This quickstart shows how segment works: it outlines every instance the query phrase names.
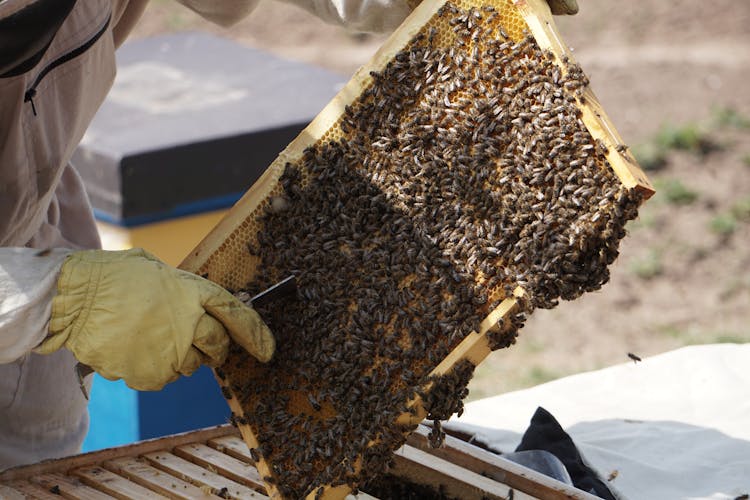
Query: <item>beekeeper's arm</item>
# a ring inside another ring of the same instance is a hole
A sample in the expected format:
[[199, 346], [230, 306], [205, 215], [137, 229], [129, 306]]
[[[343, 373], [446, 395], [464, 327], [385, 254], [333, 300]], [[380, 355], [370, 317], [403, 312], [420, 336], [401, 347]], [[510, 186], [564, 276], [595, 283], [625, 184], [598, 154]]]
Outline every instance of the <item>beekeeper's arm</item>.
[[90, 250], [86, 251], [56, 250], [47, 253], [25, 248], [0, 248], [0, 363], [12, 362], [32, 350], [44, 355], [66, 347], [80, 361], [110, 380], [123, 379], [130, 387], [141, 390], [155, 390], [183, 375], [189, 375], [202, 364], [217, 366], [226, 359], [230, 337], [260, 361], [269, 361], [275, 348], [273, 336], [257, 314], [219, 286], [193, 274], [170, 267], [141, 249], [122, 251]]
[[[301, 7], [327, 22], [346, 26], [354, 30], [368, 32], [384, 32], [391, 31], [398, 27], [411, 11], [422, 0], [283, 0]], [[258, 3], [258, 0], [226, 0], [222, 1], [190, 0], [177, 0], [207, 19], [225, 26], [235, 23], [251, 12]], [[576, 0], [547, 0], [551, 8], [553, 14], [575, 14], [578, 10]]]

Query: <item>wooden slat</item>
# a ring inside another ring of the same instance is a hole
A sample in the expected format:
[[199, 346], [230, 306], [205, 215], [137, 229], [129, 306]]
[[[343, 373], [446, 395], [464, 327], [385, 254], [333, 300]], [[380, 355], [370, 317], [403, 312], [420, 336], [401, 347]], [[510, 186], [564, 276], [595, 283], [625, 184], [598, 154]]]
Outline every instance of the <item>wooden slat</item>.
[[182, 500], [197, 499], [219, 499], [220, 497], [212, 494], [210, 488], [203, 489], [154, 467], [142, 459], [123, 457], [102, 464], [107, 469], [123, 476], [140, 485], [170, 498]]
[[259, 491], [266, 491], [262, 480], [255, 467], [247, 464], [235, 458], [202, 444], [189, 444], [178, 447], [174, 449], [174, 454], [204, 467], [212, 467], [220, 474]]
[[22, 493], [27, 498], [34, 498], [42, 500], [60, 500], [60, 496], [51, 493], [46, 489], [34, 484], [21, 480], [8, 483], [8, 486], [17, 491]]
[[111, 500], [113, 497], [107, 494], [87, 486], [77, 479], [57, 473], [51, 473], [32, 477], [31, 481], [50, 491], [54, 488], [64, 498], [80, 500]]
[[166, 497], [145, 488], [125, 478], [103, 468], [99, 466], [86, 466], [75, 470], [71, 472], [88, 485], [105, 492], [115, 497], [123, 500], [136, 498], [141, 499], [165, 499]]
[[143, 441], [120, 447], [104, 449], [71, 457], [67, 457], [9, 469], [0, 473], [0, 483], [15, 479], [25, 479], [42, 473], [64, 471], [82, 466], [99, 464], [105, 461], [124, 456], [137, 456], [141, 454], [170, 449], [174, 447], [193, 442], [202, 442], [219, 436], [238, 435], [238, 430], [229, 424], [174, 435], [166, 437]]
[[395, 465], [388, 471], [392, 474], [413, 481], [418, 480], [419, 484], [429, 486], [443, 493], [447, 496], [467, 500], [481, 500], [485, 499], [506, 500], [511, 497], [515, 500], [532, 500], [536, 498], [519, 491], [514, 491], [511, 487], [462, 468], [462, 467], [409, 446], [404, 446], [394, 454]]
[[233, 480], [170, 453], [162, 452], [156, 452], [142, 456], [155, 467], [191, 483], [199, 485], [205, 485], [213, 488], [215, 492], [224, 491], [226, 496], [235, 499], [266, 499], [266, 496]]
[[[341, 485], [333, 486], [323, 486], [323, 492], [319, 493], [320, 488], [316, 488], [305, 497], [305, 500], [315, 500], [318, 498], [325, 500], [344, 500], [351, 495], [351, 487], [345, 484]], [[279, 492], [278, 497], [272, 497], [274, 498], [282, 498]]]
[[23, 493], [17, 490], [5, 485], [0, 485], [0, 498], [11, 500], [22, 500], [27, 498]]
[[506, 484], [516, 490], [541, 498], [552, 500], [596, 500], [597, 497], [528, 468], [515, 463], [456, 438], [448, 435], [441, 448], [431, 448], [427, 437], [430, 431], [427, 427], [421, 426], [407, 438], [407, 445], [421, 450], [434, 456], [441, 458], [466, 469]]
[[247, 444], [238, 436], [224, 436], [207, 441], [207, 445], [221, 452], [248, 463], [254, 464], [255, 461], [249, 451]]

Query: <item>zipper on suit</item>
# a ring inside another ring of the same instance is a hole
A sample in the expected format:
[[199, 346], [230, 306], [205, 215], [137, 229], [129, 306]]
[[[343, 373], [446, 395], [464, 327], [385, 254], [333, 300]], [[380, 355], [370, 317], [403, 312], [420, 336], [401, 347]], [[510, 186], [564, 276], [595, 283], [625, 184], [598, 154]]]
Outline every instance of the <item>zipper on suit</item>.
[[34, 116], [37, 116], [36, 108], [33, 100], [36, 94], [36, 88], [46, 76], [51, 71], [61, 65], [81, 55], [91, 48], [106, 31], [109, 26], [111, 19], [111, 13], [105, 23], [91, 38], [81, 45], [70, 51], [63, 54], [52, 61], [43, 68], [37, 76], [32, 84], [26, 91], [24, 95], [24, 102], [30, 102]]

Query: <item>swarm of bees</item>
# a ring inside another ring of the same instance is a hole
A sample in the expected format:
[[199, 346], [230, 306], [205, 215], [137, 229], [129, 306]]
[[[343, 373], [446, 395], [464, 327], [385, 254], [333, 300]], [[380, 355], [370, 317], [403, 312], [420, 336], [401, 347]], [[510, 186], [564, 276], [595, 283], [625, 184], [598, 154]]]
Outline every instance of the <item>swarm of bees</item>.
[[448, 40], [433, 27], [424, 29], [379, 72], [372, 72], [372, 83], [347, 107], [332, 132], [308, 148], [301, 159], [287, 163], [280, 181], [283, 190], [273, 197], [257, 220], [262, 229], [247, 249], [259, 259], [259, 273], [246, 292], [249, 297], [291, 273], [297, 276], [298, 300], [265, 305], [258, 310], [277, 337], [277, 354], [269, 365], [248, 364], [247, 355], [235, 345], [221, 373], [227, 388], [240, 402], [244, 414], [232, 422], [250, 425], [259, 443], [250, 453], [269, 464], [270, 475], [263, 478], [287, 498], [301, 498], [331, 484], [355, 486], [385, 470], [410, 429], [396, 423], [417, 396], [436, 423], [432, 443], [441, 444], [439, 421], [460, 410], [474, 365], [461, 361], [450, 374], [436, 379], [429, 373], [519, 285], [526, 291], [524, 302], [489, 341], [493, 349], [511, 345], [527, 314], [536, 308], [553, 308], [560, 299], [573, 299], [606, 283], [626, 222], [635, 217], [642, 198], [637, 191], [624, 188], [605, 158], [606, 148], [586, 130], [577, 104], [588, 81], [580, 68], [564, 60], [562, 66], [538, 47], [533, 37], [511, 38], [504, 30], [495, 7], [462, 8], [447, 2], [435, 16], [450, 27]]
[[420, 391], [423, 405], [429, 410], [428, 418], [433, 420], [433, 427], [427, 438], [435, 449], [441, 447], [445, 437], [440, 421], [449, 419], [454, 414], [460, 416], [463, 412], [463, 400], [468, 394], [468, 384], [472, 377], [475, 367], [469, 360], [460, 360], [449, 373], [438, 377], [434, 376], [428, 377], [428, 384], [425, 391]]

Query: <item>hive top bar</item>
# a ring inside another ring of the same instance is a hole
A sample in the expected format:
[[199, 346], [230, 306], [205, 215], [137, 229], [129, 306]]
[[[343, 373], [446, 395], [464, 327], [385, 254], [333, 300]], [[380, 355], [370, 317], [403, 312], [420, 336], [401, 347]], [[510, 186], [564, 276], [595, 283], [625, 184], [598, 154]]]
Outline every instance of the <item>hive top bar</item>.
[[608, 266], [615, 260], [626, 222], [636, 217], [639, 204], [653, 191], [588, 88], [588, 79], [559, 42], [545, 2], [476, 1], [422, 3], [376, 55], [271, 165], [264, 175], [182, 265], [231, 289], [254, 294], [289, 274], [297, 276], [297, 301], [257, 308], [278, 339], [273, 361], [261, 366], [235, 345], [216, 374], [243, 435], [273, 498], [338, 497], [388, 468], [394, 451], [425, 416], [435, 421], [432, 443], [439, 445], [442, 439], [439, 421], [460, 410], [473, 369], [492, 350], [512, 345], [527, 314], [600, 288], [609, 278]]

